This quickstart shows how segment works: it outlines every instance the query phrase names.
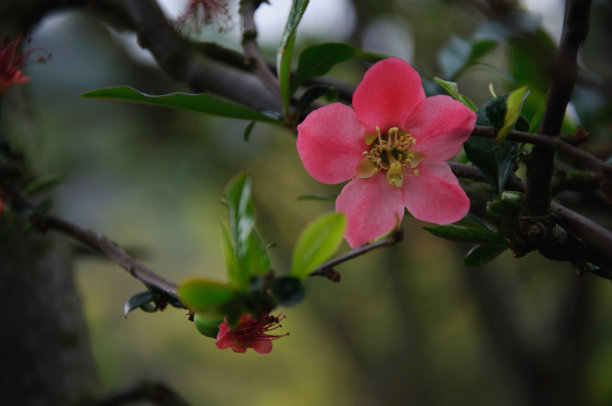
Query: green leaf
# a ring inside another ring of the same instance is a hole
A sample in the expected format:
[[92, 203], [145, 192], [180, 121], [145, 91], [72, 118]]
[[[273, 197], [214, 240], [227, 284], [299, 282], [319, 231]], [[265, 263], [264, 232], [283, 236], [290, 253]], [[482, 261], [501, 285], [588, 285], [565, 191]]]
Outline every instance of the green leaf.
[[219, 330], [219, 324], [223, 322], [223, 319], [219, 319], [214, 317], [212, 318], [205, 314], [199, 313], [195, 313], [193, 320], [194, 324], [197, 329], [202, 335], [212, 338], [216, 338], [218, 334]]
[[343, 213], [331, 213], [320, 217], [308, 225], [302, 232], [294, 249], [293, 256], [291, 275], [292, 276], [302, 279], [306, 277], [318, 266], [322, 264], [332, 256], [342, 242], [347, 219]]
[[437, 77], [434, 77], [435, 82], [439, 84], [449, 95], [456, 99], [458, 99], [459, 95], [458, 90], [458, 86], [456, 82], [448, 81], [442, 79]]
[[476, 245], [469, 251], [464, 260], [464, 265], [468, 267], [478, 267], [487, 263], [493, 260], [508, 248], [507, 246], [499, 245]]
[[277, 55], [277, 71], [278, 73], [285, 117], [289, 117], [290, 87], [290, 79], [291, 63], [297, 28], [310, 0], [293, 0], [292, 6], [289, 13], [288, 19], [283, 32]]
[[58, 175], [52, 175], [44, 176], [35, 180], [30, 183], [23, 189], [23, 193], [27, 196], [31, 196], [48, 189], [55, 185], [64, 180], [66, 176], [63, 174]]
[[516, 217], [519, 213], [523, 196], [522, 193], [514, 191], [505, 191], [501, 194], [501, 198], [497, 201], [487, 203], [486, 212], [488, 214], [499, 218], [510, 217]]
[[49, 198], [47, 198], [35, 206], [33, 210], [33, 214], [40, 216], [43, 216], [47, 214], [52, 207], [53, 205], [53, 200]]
[[277, 302], [282, 305], [287, 306], [295, 305], [304, 299], [305, 295], [305, 289], [300, 279], [292, 276], [283, 276], [275, 278], [275, 279], [272, 285], [272, 291]]
[[[227, 186], [225, 192], [225, 200], [228, 208], [229, 220], [229, 236], [225, 229], [224, 244], [228, 266], [228, 277], [233, 286], [242, 289], [247, 289], [249, 285], [251, 276], [266, 272], [272, 267], [264, 245], [254, 230], [255, 216], [255, 211], [252, 199], [252, 179], [247, 173], [241, 173], [234, 177]], [[232, 254], [228, 253], [229, 247], [232, 247]]]
[[237, 251], [237, 255], [240, 259], [241, 255], [238, 250], [242, 248], [248, 239], [251, 232], [254, 226], [255, 218], [255, 209], [251, 198], [252, 186], [252, 181], [251, 176], [245, 173], [240, 173], [232, 179], [226, 187], [224, 195], [228, 210], [230, 229], [233, 241], [233, 246]]
[[205, 94], [174, 93], [162, 95], [149, 95], [127, 86], [114, 87], [95, 90], [84, 93], [80, 97], [89, 98], [108, 99], [125, 101], [155, 105], [210, 114], [218, 116], [239, 119], [272, 123], [279, 123], [278, 120], [251, 109], [220, 100]]
[[244, 141], [247, 142], [249, 141], [252, 131], [256, 123], [255, 121], [251, 121], [247, 126], [244, 131], [243, 136]]
[[457, 242], [463, 243], [492, 244], [508, 246], [507, 241], [492, 231], [476, 228], [466, 227], [454, 225], [444, 225], [442, 226], [428, 226], [423, 228], [438, 237]]
[[505, 141], [508, 135], [515, 125], [520, 116], [523, 104], [529, 93], [527, 86], [524, 86], [515, 90], [508, 95], [506, 102], [506, 111], [504, 117], [504, 122], [502, 128], [500, 128], [497, 134], [496, 142], [501, 144]]
[[329, 42], [316, 45], [304, 49], [299, 56], [297, 69], [291, 81], [289, 92], [290, 96], [298, 89], [300, 85], [310, 78], [322, 76], [328, 73], [332, 67], [341, 62], [351, 59], [355, 55], [356, 49], [350, 45], [342, 43]]
[[446, 81], [437, 77], [434, 77], [435, 82], [439, 84], [450, 96], [457, 100], [461, 102], [473, 111], [477, 111], [478, 109], [476, 105], [468, 98], [458, 92], [458, 86], [456, 82]]
[[236, 288], [245, 289], [248, 287], [249, 281], [248, 273], [239, 265], [239, 261], [236, 255], [230, 231], [228, 225], [222, 221], [221, 228], [221, 235], [224, 258], [226, 266], [226, 270], [230, 284]]
[[191, 310], [204, 313], [208, 315], [222, 315], [224, 307], [232, 302], [235, 298], [237, 293], [235, 289], [229, 285], [205, 279], [198, 278], [194, 278], [186, 281], [179, 285], [178, 292], [182, 302]]
[[491, 231], [491, 232], [495, 232], [495, 230], [480, 218], [472, 213], [468, 212], [465, 217], [456, 223], [456, 225], [474, 228]]
[[157, 310], [157, 305], [156, 307], [155, 301], [157, 294], [150, 290], [140, 292], [134, 295], [125, 303], [124, 308], [124, 317], [127, 318], [128, 313], [136, 308], [140, 308], [144, 311], [149, 312], [153, 312]]
[[[494, 140], [480, 137], [470, 137], [464, 145], [465, 152], [470, 161], [482, 170], [491, 185], [493, 193], [496, 199], [500, 196], [510, 174], [514, 172], [518, 155], [518, 143], [509, 140], [502, 145], [497, 144]], [[498, 97], [490, 100], [477, 111], [477, 125], [486, 126], [492, 126], [498, 131], [503, 125], [506, 112], [506, 97]]]

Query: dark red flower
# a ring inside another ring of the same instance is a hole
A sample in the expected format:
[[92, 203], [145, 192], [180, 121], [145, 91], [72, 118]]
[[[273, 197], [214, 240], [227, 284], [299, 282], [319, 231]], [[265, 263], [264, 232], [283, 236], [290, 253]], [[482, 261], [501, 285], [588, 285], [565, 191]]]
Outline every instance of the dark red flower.
[[21, 38], [10, 42], [7, 42], [4, 38], [0, 42], [0, 97], [13, 85], [16, 84], [26, 83], [31, 78], [23, 75], [22, 70], [26, 64], [31, 53], [31, 49], [25, 52], [21, 52]]
[[232, 328], [227, 320], [219, 325], [219, 332], [217, 336], [216, 344], [219, 349], [225, 349], [230, 348], [235, 352], [242, 353], [246, 352], [247, 348], [253, 348], [254, 351], [261, 354], [268, 354], [272, 349], [272, 340], [288, 335], [288, 334], [279, 335], [269, 334], [268, 332], [281, 327], [280, 322], [285, 316], [273, 316], [268, 313], [265, 313], [255, 318], [245, 314], [241, 315], [237, 324]]
[[2, 191], [0, 188], [0, 219], [2, 219], [3, 212], [5, 207], [5, 203], [2, 197]]

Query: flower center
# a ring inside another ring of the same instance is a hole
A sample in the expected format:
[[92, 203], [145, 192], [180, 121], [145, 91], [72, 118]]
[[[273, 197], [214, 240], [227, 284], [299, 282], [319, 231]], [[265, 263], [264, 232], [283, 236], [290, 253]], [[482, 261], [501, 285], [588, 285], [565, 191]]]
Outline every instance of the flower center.
[[393, 127], [386, 132], [381, 134], [380, 128], [376, 126], [377, 134], [366, 134], [364, 138], [367, 145], [371, 145], [369, 151], [363, 152], [364, 158], [360, 163], [358, 169], [358, 177], [363, 178], [368, 178], [383, 170], [386, 174], [387, 180], [391, 186], [401, 187], [404, 176], [418, 176], [419, 174], [417, 167], [425, 158], [421, 153], [412, 149], [416, 143], [416, 141], [413, 136], [404, 130]]

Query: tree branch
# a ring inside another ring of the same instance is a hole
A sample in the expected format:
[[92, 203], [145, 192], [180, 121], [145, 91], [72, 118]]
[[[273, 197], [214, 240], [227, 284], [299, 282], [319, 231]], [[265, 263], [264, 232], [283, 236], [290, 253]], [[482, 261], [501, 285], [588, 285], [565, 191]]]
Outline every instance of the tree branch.
[[[588, 31], [591, 0], [567, 0], [566, 4], [564, 24], [559, 49], [553, 66], [551, 86], [542, 122], [541, 133], [550, 136], [557, 136], [560, 132], [567, 106], [571, 97], [577, 74], [577, 56], [579, 48], [585, 39]], [[543, 216], [547, 214], [551, 197], [551, 182], [554, 165], [554, 150], [540, 146], [535, 146], [527, 168], [527, 187], [524, 204], [527, 214], [531, 216]]]
[[[49, 230], [56, 231], [68, 236], [102, 254], [123, 268], [150, 289], [163, 293], [180, 302], [176, 284], [167, 280], [133, 258], [114, 243], [100, 234], [83, 228], [56, 216], [32, 214], [29, 219], [33, 227], [43, 234]], [[15, 210], [34, 209], [34, 205], [28, 201], [14, 185], [4, 183], [3, 187], [8, 196], [4, 197]]]
[[280, 100], [280, 85], [278, 79], [271, 71], [266, 62], [259, 53], [256, 40], [258, 34], [254, 19], [254, 14], [256, 10], [262, 2], [262, 0], [246, 0], [241, 3], [240, 10], [240, 14], [242, 22], [242, 45], [245, 56], [254, 64], [254, 70], [261, 80], [266, 86], [273, 96]]
[[394, 229], [387, 237], [380, 241], [364, 245], [337, 257], [321, 265], [311, 272], [309, 276], [323, 276], [336, 281], [339, 281], [339, 275], [332, 269], [336, 266], [347, 261], [362, 255], [366, 253], [381, 247], [394, 245], [395, 244], [403, 239], [402, 229]]
[[[508, 137], [509, 140], [533, 144], [546, 150], [559, 152], [571, 158], [573, 162], [584, 168], [592, 170], [608, 178], [612, 181], [612, 165], [583, 150], [572, 145], [557, 137], [552, 137], [547, 135], [535, 134], [519, 131], [511, 131]], [[496, 138], [496, 132], [494, 128], [490, 127], [476, 126], [471, 135], [473, 136], [489, 138]]]
[[[611, 271], [612, 269], [612, 240], [612, 232], [593, 221], [567, 208], [559, 203], [551, 202], [550, 209], [557, 223], [573, 235], [579, 238], [597, 249], [606, 262], [605, 264], [597, 264]], [[479, 169], [474, 166], [453, 162], [448, 162], [456, 176], [487, 182], [487, 178]], [[516, 177], [511, 177], [508, 182], [508, 187], [514, 190], [525, 191], [525, 185], [521, 180]], [[612, 273], [608, 272], [608, 278], [612, 278]]]

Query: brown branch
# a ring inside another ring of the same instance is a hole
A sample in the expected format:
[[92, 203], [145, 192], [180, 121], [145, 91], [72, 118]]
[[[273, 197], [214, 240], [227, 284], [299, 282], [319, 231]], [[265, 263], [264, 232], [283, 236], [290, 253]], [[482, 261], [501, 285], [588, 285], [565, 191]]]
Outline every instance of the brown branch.
[[[557, 136], [560, 132], [566, 109], [571, 97], [577, 74], [577, 55], [580, 47], [587, 35], [591, 0], [566, 0], [565, 16], [561, 41], [553, 67], [553, 75], [549, 94], [542, 122], [541, 133], [550, 136]], [[527, 168], [527, 187], [524, 204], [527, 214], [533, 216], [542, 216], [548, 213], [551, 196], [551, 182], [554, 166], [554, 150], [540, 146], [535, 146]]]
[[[552, 137], [547, 135], [535, 134], [519, 131], [511, 131], [508, 137], [509, 140], [533, 144], [541, 148], [559, 152], [571, 158], [573, 162], [577, 162], [581, 166], [601, 174], [608, 178], [612, 181], [612, 165], [583, 150], [572, 145], [557, 137]], [[489, 138], [496, 138], [496, 132], [494, 128], [490, 127], [476, 126], [471, 135], [473, 136]]]
[[195, 91], [205, 91], [221, 95], [249, 107], [259, 110], [280, 110], [281, 106], [279, 98], [270, 94], [257, 77], [253, 74], [206, 57], [187, 41], [179, 37], [173, 27], [167, 20], [155, 0], [124, 0], [123, 4], [137, 34], [140, 45], [150, 50], [162, 68], [169, 76], [184, 81]]
[[261, 56], [259, 52], [256, 40], [258, 34], [254, 18], [254, 14], [256, 10], [262, 2], [262, 0], [244, 0], [240, 7], [240, 14], [242, 22], [242, 45], [244, 53], [250, 62], [254, 64], [254, 71], [274, 97], [280, 100], [280, 84], [277, 78], [269, 68], [267, 63]]
[[387, 237], [380, 241], [364, 245], [335, 258], [325, 263], [318, 267], [309, 274], [309, 276], [322, 276], [327, 277], [333, 280], [337, 273], [333, 271], [334, 267], [340, 264], [362, 255], [373, 250], [386, 246], [390, 246], [395, 244], [403, 239], [403, 235], [402, 230], [398, 228], [392, 231]]
[[[596, 248], [607, 262], [604, 267], [610, 269], [612, 262], [612, 231], [605, 228], [593, 221], [567, 208], [559, 203], [551, 202], [550, 209], [557, 223], [573, 235]], [[479, 169], [474, 166], [453, 162], [448, 162], [456, 176], [487, 182], [487, 178]], [[525, 191], [525, 185], [521, 180], [516, 177], [511, 177], [507, 184], [510, 189], [521, 191]]]
[[[180, 302], [176, 284], [167, 280], [156, 273], [130, 256], [122, 249], [101, 234], [83, 228], [56, 216], [31, 214], [30, 222], [35, 229], [43, 234], [49, 230], [56, 231], [68, 236], [102, 254], [123, 268], [150, 289], [161, 292]], [[15, 210], [34, 209], [34, 205], [28, 201], [14, 185], [7, 184], [3, 186], [9, 195], [7, 199]]]

